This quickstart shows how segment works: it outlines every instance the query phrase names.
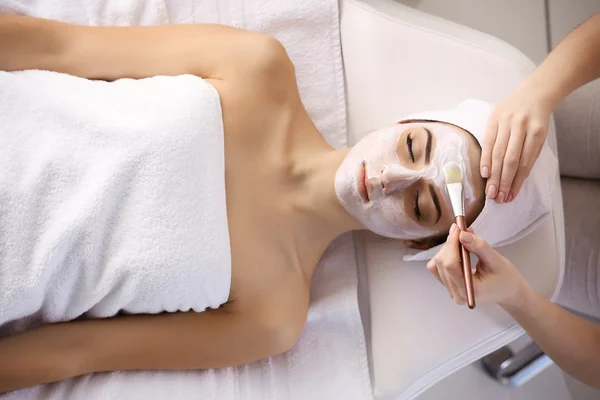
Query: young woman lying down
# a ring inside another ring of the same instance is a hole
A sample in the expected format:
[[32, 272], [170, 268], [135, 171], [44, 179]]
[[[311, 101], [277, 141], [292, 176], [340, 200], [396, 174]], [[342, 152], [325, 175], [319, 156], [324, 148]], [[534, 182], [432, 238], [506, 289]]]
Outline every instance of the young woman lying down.
[[272, 37], [217, 25], [137, 27], [86, 27], [27, 17], [0, 15], [0, 222], [0, 393], [99, 371], [150, 369], [203, 369], [239, 365], [287, 351], [295, 345], [306, 321], [312, 275], [325, 249], [338, 235], [361, 228], [401, 241], [407, 246], [425, 249], [443, 242], [454, 219], [443, 184], [441, 165], [448, 150], [460, 153], [466, 177], [467, 219], [470, 224], [484, 208], [484, 182], [479, 173], [480, 147], [476, 138], [460, 127], [443, 122], [410, 120], [368, 134], [354, 148], [337, 150], [330, 147], [315, 127], [300, 100], [293, 65], [281, 44]]

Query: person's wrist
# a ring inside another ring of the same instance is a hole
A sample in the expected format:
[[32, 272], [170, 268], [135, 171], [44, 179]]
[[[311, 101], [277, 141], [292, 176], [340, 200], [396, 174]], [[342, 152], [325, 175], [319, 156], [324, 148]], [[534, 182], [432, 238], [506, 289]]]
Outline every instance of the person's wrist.
[[534, 99], [534, 102], [540, 105], [547, 110], [550, 115], [553, 112], [557, 105], [561, 102], [565, 95], [564, 95], [559, 87], [551, 82], [550, 83], [537, 75], [533, 74], [525, 81], [521, 89], [526, 94]]
[[513, 289], [508, 296], [504, 299], [497, 303], [502, 307], [508, 311], [508, 309], [523, 309], [529, 304], [530, 304], [535, 295], [535, 294], [532, 288], [529, 284], [523, 277], [519, 276], [517, 282], [514, 284]]

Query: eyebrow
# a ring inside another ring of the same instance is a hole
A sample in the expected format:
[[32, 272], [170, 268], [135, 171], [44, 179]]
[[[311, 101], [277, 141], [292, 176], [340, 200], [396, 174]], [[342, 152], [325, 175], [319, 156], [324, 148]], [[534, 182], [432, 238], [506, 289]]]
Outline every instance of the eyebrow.
[[441, 208], [440, 204], [434, 185], [430, 183], [429, 186], [428, 184], [431, 197], [437, 212], [437, 218], [435, 223], [437, 224], [441, 218]]
[[424, 128], [427, 133], [427, 139], [425, 153], [425, 161], [428, 165], [430, 162], [431, 154], [431, 150], [432, 134], [430, 130], [428, 128], [424, 127]]

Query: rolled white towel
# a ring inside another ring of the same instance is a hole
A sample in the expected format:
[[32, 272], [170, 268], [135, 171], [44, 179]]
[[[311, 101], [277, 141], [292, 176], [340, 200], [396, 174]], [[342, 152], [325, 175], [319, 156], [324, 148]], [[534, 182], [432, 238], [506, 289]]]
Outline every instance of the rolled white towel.
[[33, 324], [71, 320], [85, 314], [94, 317], [110, 317], [121, 311], [131, 313], [157, 313], [165, 311], [202, 311], [208, 307], [215, 308], [227, 301], [230, 287], [231, 265], [225, 195], [223, 126], [219, 97], [212, 85], [195, 76], [157, 77], [140, 80], [125, 79], [114, 82], [91, 81], [63, 74], [43, 71], [26, 71], [17, 73], [0, 72], [0, 216], [0, 326], [9, 331], [9, 323], [20, 319], [18, 330]]

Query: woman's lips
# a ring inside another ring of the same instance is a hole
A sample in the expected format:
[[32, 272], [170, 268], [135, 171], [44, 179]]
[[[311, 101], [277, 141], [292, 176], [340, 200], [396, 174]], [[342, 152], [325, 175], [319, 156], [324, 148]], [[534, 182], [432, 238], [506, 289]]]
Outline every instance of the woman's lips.
[[361, 198], [366, 202], [370, 202], [370, 197], [368, 181], [366, 175], [366, 166], [364, 162], [362, 162], [359, 167], [357, 175], [357, 183], [358, 193]]

